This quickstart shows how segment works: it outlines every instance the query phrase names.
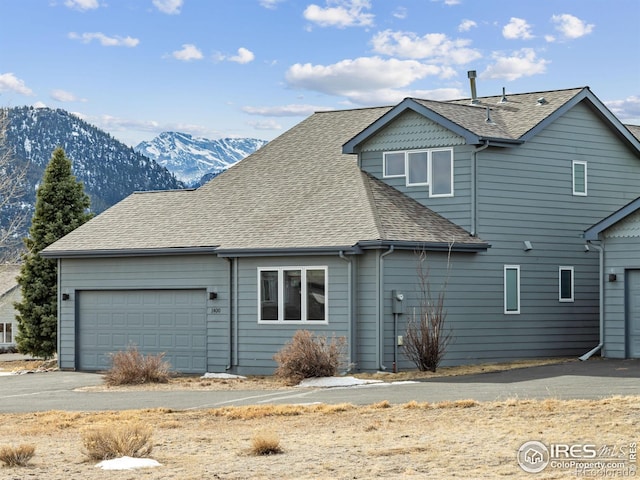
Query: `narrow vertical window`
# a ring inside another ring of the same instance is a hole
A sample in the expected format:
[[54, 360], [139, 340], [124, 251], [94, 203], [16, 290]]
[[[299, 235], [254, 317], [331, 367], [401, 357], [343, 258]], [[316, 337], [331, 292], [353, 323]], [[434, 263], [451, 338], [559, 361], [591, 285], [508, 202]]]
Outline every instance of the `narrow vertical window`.
[[279, 320], [278, 280], [278, 271], [264, 270], [266, 271], [260, 271], [260, 318], [263, 320]]
[[307, 270], [307, 319], [311, 321], [322, 321], [326, 318], [325, 313], [325, 269], [319, 269], [317, 270]]
[[559, 267], [559, 302], [574, 302], [574, 267]]
[[13, 342], [12, 335], [12, 325], [11, 323], [7, 323], [6, 325], [5, 323], [5, 339], [4, 339], [6, 343], [11, 343]]
[[587, 163], [583, 161], [572, 161], [573, 175], [573, 195], [580, 196], [587, 196]]
[[385, 153], [383, 159], [384, 157], [384, 177], [400, 177], [405, 176], [405, 152], [395, 152], [393, 153]]
[[453, 196], [453, 159], [452, 150], [439, 150], [431, 152], [431, 180], [430, 195], [431, 197], [440, 196]]
[[504, 265], [504, 314], [520, 314], [520, 265]]
[[407, 167], [408, 171], [407, 180], [407, 186], [420, 185], [428, 185], [428, 152], [424, 151], [422, 152], [407, 152]]
[[301, 320], [302, 306], [302, 291], [301, 270], [285, 270], [283, 274], [284, 276], [284, 321]]

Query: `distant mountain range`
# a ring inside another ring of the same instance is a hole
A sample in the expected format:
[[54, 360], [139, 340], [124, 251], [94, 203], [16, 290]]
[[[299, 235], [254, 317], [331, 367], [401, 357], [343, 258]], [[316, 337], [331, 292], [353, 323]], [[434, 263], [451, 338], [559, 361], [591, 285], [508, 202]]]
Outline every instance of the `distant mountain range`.
[[[84, 184], [85, 192], [91, 197], [91, 209], [96, 215], [136, 191], [179, 189], [199, 185], [202, 177], [211, 178], [265, 144], [263, 140], [243, 139], [206, 140], [181, 133], [168, 132], [160, 135], [150, 142], [143, 142], [134, 149], [117, 140], [105, 132], [62, 109], [23, 107], [8, 108], [8, 125], [5, 142], [11, 153], [11, 166], [15, 170], [27, 165], [27, 172], [23, 187], [24, 195], [0, 211], [0, 229], [18, 214], [25, 213], [31, 218], [35, 203], [35, 192], [55, 148], [61, 146], [72, 163], [74, 174]], [[18, 241], [27, 234], [29, 224], [18, 235]]]
[[199, 186], [258, 149], [267, 143], [267, 141], [253, 138], [226, 138], [217, 140], [195, 137], [185, 133], [173, 132], [164, 132], [152, 140], [142, 142], [135, 147], [135, 151], [144, 155], [153, 160], [173, 173], [177, 179], [189, 186]]

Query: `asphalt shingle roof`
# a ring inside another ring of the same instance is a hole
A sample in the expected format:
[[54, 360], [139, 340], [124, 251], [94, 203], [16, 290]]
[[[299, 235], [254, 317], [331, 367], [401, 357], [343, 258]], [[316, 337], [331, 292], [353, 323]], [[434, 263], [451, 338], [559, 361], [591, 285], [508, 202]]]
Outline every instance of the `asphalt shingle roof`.
[[[441, 216], [359, 169], [355, 155], [342, 154], [342, 145], [390, 111], [392, 107], [370, 108], [316, 113], [266, 145], [207, 184], [195, 190], [135, 193], [47, 248], [43, 253], [54, 256], [168, 249], [207, 248], [225, 250], [293, 249], [347, 247], [366, 241], [395, 241], [467, 244], [477, 246], [486, 244]], [[501, 104], [501, 96], [480, 98], [478, 104], [471, 105], [469, 99], [446, 102], [412, 99], [480, 137], [518, 139], [584, 89], [574, 89], [511, 95]], [[486, 122], [486, 106], [491, 108], [491, 123]], [[538, 104], [542, 96], [547, 103]]]

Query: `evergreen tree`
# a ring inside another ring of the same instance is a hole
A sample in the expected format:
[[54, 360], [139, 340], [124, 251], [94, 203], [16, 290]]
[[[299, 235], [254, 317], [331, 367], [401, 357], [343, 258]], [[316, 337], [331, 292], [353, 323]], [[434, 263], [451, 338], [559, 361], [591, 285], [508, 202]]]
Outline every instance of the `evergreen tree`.
[[83, 186], [72, 173], [71, 162], [66, 156], [64, 150], [59, 147], [54, 151], [51, 159], [45, 171], [41, 185], [37, 188], [35, 210], [28, 236], [24, 240], [27, 251], [23, 256], [23, 263], [18, 279], [22, 292], [22, 300], [14, 305], [17, 310], [18, 332], [16, 336], [17, 345], [20, 352], [47, 359], [52, 357], [57, 349], [57, 261], [40, 256], [40, 252], [45, 248], [90, 219], [93, 215], [88, 212], [90, 205], [90, 198], [85, 194]]

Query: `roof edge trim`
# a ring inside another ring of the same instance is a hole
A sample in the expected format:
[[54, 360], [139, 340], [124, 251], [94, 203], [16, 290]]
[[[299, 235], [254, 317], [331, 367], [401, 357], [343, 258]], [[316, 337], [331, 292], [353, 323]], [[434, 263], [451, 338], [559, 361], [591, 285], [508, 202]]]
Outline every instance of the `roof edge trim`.
[[286, 247], [280, 248], [276, 247], [268, 248], [236, 248], [220, 249], [216, 250], [216, 254], [220, 257], [226, 258], [241, 257], [262, 257], [285, 256], [316, 255], [339, 255], [340, 253], [353, 255], [362, 253], [361, 249], [357, 246], [327, 246], [325, 247]]
[[403, 250], [449, 251], [458, 252], [476, 252], [485, 251], [492, 246], [485, 242], [480, 241], [476, 243], [463, 243], [431, 242], [409, 241], [379, 240], [360, 241], [358, 244], [363, 250], [372, 249], [387, 248], [392, 246], [396, 249]]
[[599, 236], [602, 232], [625, 218], [640, 209], [640, 197], [637, 198], [605, 218], [584, 231], [583, 238], [588, 241], [595, 241], [599, 240]]
[[60, 250], [46, 251], [46, 249], [40, 252], [41, 256], [47, 258], [83, 258], [106, 257], [121, 257], [144, 256], [160, 256], [193, 254], [214, 254], [217, 248], [216, 246], [210, 246], [208, 247], [180, 247], [125, 249], [82, 250]]

